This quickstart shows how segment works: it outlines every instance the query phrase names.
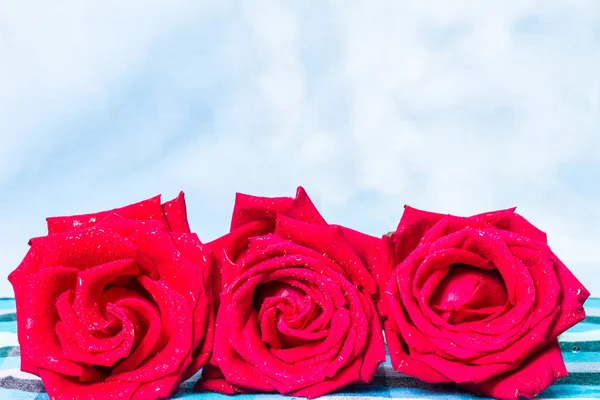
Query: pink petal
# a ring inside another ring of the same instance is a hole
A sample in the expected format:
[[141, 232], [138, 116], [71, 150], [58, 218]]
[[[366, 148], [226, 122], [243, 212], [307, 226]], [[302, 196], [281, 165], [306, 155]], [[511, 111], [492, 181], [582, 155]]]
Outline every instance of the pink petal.
[[311, 223], [322, 225], [326, 223], [302, 187], [298, 187], [295, 198], [283, 197], [275, 197], [271, 198], [254, 196], [238, 193], [236, 197], [231, 225], [231, 232], [243, 225], [253, 221], [269, 219], [274, 219], [278, 213], [292, 218]]
[[49, 234], [68, 232], [91, 227], [109, 215], [116, 214], [124, 218], [139, 220], [155, 220], [160, 221], [163, 225], [168, 226], [160, 201], [160, 195], [123, 207], [110, 210], [93, 213], [70, 216], [54, 217], [47, 218], [48, 230]]
[[93, 400], [103, 398], [116, 398], [131, 399], [136, 389], [139, 387], [139, 383], [119, 382], [80, 383], [75, 379], [65, 377], [64, 375], [58, 374], [49, 370], [41, 369], [40, 376], [49, 398], [59, 400]]
[[530, 398], [536, 396], [561, 377], [567, 376], [567, 371], [564, 364], [558, 341], [554, 340], [553, 342], [529, 358], [515, 370], [495, 377], [476, 385], [464, 385], [471, 390], [480, 392], [488, 396], [501, 399], [517, 399], [521, 397]]
[[167, 221], [170, 231], [175, 232], [179, 232], [190, 233], [190, 228], [188, 222], [186, 205], [184, 193], [180, 192], [178, 196], [172, 200], [166, 202], [161, 206]]

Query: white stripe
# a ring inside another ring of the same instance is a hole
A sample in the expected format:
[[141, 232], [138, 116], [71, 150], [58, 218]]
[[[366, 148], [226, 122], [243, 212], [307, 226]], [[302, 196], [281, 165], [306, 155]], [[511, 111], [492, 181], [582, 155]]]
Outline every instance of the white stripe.
[[15, 346], [19, 346], [17, 334], [16, 333], [6, 332], [0, 332], [0, 347]]
[[0, 378], [6, 377], [9, 376], [19, 379], [34, 379], [39, 380], [40, 378], [35, 375], [28, 373], [22, 371], [18, 369], [7, 369], [5, 370], [0, 370]]
[[568, 372], [571, 373], [591, 372], [592, 373], [600, 372], [600, 362], [570, 362], [565, 364]]
[[560, 335], [558, 340], [561, 342], [568, 342], [591, 341], [600, 341], [600, 330], [591, 330], [593, 331], [581, 332], [566, 332]]
[[585, 309], [586, 313], [586, 316], [600, 317], [600, 308], [587, 308]]
[[11, 313], [15, 313], [17, 311], [14, 309], [3, 309], [5, 310], [0, 310], [0, 315], [11, 314]]

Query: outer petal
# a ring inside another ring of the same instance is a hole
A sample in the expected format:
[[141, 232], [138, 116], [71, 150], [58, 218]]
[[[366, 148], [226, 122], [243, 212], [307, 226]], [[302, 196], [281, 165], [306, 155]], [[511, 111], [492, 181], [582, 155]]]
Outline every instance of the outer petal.
[[91, 227], [107, 216], [113, 214], [117, 214], [124, 218], [139, 220], [155, 220], [160, 221], [164, 226], [169, 226], [162, 207], [160, 195], [158, 195], [149, 199], [136, 203], [115, 209], [93, 213], [70, 216], [51, 217], [47, 218], [48, 230], [49, 234], [71, 231]]
[[519, 214], [515, 213], [516, 207], [507, 209], [489, 212], [473, 216], [472, 219], [476, 219], [483, 220], [489, 224], [499, 229], [510, 231], [540, 242], [547, 243], [546, 234], [532, 224]]
[[205, 247], [213, 251], [224, 250], [230, 260], [235, 261], [241, 257], [247, 249], [250, 237], [266, 235], [275, 231], [275, 219], [270, 219], [268, 220], [259, 220], [247, 223], [218, 238], [211, 242], [206, 243]]
[[180, 374], [171, 375], [157, 379], [157, 380], [146, 383], [140, 386], [133, 395], [132, 400], [142, 400], [165, 399], [169, 397], [173, 393], [177, 392], [181, 379]]
[[115, 381], [117, 382], [81, 383], [74, 379], [69, 379], [64, 376], [45, 369], [40, 369], [40, 376], [50, 399], [61, 400], [82, 400], [87, 399], [92, 400], [104, 398], [116, 398], [131, 399], [135, 390], [141, 385], [138, 383], [134, 383]]
[[[365, 383], [370, 383], [380, 363], [386, 361], [386, 355], [383, 337], [383, 332], [381, 324], [376, 313], [375, 306], [371, 303], [371, 299], [367, 298], [364, 302], [365, 303], [369, 302], [372, 309], [371, 324], [367, 345], [362, 356], [363, 360], [360, 375], [360, 380]], [[365, 307], [369, 307], [369, 305], [365, 305]]]
[[237, 393], [248, 393], [248, 391], [243, 390], [226, 382], [222, 372], [219, 368], [208, 362], [202, 370], [202, 376], [200, 380], [198, 380], [194, 386], [194, 391], [202, 392], [205, 391], [215, 392], [220, 394], [233, 395]]
[[[239, 385], [252, 390], [260, 390], [270, 392], [274, 390], [273, 386], [270, 383], [263, 375], [244, 360], [239, 355], [233, 348], [229, 342], [230, 338], [229, 328], [225, 312], [228, 302], [227, 298], [225, 298], [217, 316], [217, 322], [215, 330], [215, 336], [212, 360], [221, 371], [226, 381], [229, 385]], [[217, 388], [221, 389], [223, 393], [235, 392], [235, 386], [219, 385]], [[207, 386], [198, 385], [199, 389], [203, 388], [208, 390]]]
[[39, 245], [44, 247], [43, 257], [39, 265], [40, 269], [50, 268], [60, 266], [83, 270], [95, 267], [102, 264], [125, 258], [135, 258], [137, 251], [136, 247], [124, 237], [108, 227], [102, 229], [98, 227], [89, 228], [76, 233], [68, 232], [31, 239], [32, 246]]
[[188, 222], [186, 204], [184, 193], [180, 192], [178, 196], [172, 200], [165, 202], [162, 206], [163, 211], [168, 223], [169, 229], [174, 232], [190, 233], [190, 228]]
[[352, 283], [366, 288], [369, 293], [374, 294], [376, 291], [376, 285], [374, 280], [354, 249], [346, 239], [341, 228], [337, 226], [331, 225], [322, 226], [303, 222], [279, 215], [277, 219], [276, 235], [282, 238], [290, 240], [295, 243], [308, 248], [316, 250], [325, 254], [341, 266], [351, 279]]
[[561, 289], [560, 312], [557, 323], [552, 332], [553, 336], [557, 336], [581, 321], [585, 318], [585, 311], [583, 305], [590, 294], [589, 292], [567, 268], [556, 256], [555, 263], [555, 268]]
[[[339, 226], [341, 231], [346, 240], [347, 240], [373, 277], [381, 289], [380, 283], [385, 275], [380, 269], [383, 264], [381, 263], [382, 255], [382, 250], [384, 247], [383, 241], [388, 240], [386, 235], [384, 239], [371, 236], [345, 227]], [[381, 291], [377, 290], [376, 298], [380, 297]]]
[[403, 214], [399, 223], [397, 230], [413, 229], [417, 233], [422, 233], [448, 215], [446, 214], [436, 213], [418, 209], [405, 205]]
[[359, 357], [349, 365], [338, 372], [335, 376], [300, 390], [292, 393], [293, 396], [301, 396], [310, 399], [325, 395], [331, 392], [353, 383], [360, 381], [360, 369], [362, 361]]
[[394, 267], [403, 261], [417, 246], [427, 231], [441, 220], [446, 217], [446, 215], [419, 210], [405, 205], [404, 212], [396, 230], [390, 237], [391, 251], [390, 263]]
[[58, 372], [72, 376], [80, 376], [84, 374], [85, 368], [78, 364], [62, 359], [62, 351], [54, 331], [58, 318], [58, 313], [54, 305], [61, 294], [65, 291], [74, 286], [78, 270], [70, 268], [57, 267], [39, 272], [27, 282], [27, 286], [15, 287], [15, 292], [23, 292], [25, 296], [19, 296], [21, 303], [17, 302], [19, 322], [24, 322], [19, 325], [19, 339], [21, 347], [21, 358], [25, 365], [34, 365], [41, 368], [53, 369]]
[[384, 324], [385, 334], [387, 341], [392, 366], [396, 371], [404, 373], [429, 383], [443, 383], [451, 381], [446, 377], [428, 365], [411, 357], [407, 346], [399, 332], [400, 330], [393, 319], [388, 319]]
[[567, 371], [564, 364], [558, 341], [554, 340], [553, 342], [528, 359], [520, 366], [515, 370], [495, 377], [476, 385], [464, 385], [469, 389], [481, 392], [486, 395], [496, 398], [503, 399], [516, 399], [520, 397], [530, 398], [536, 396], [561, 377], [567, 376]]
[[547, 243], [547, 237], [546, 233], [537, 228], [522, 216], [520, 214], [514, 213], [511, 220], [511, 224], [510, 229], [511, 231], [541, 242]]
[[237, 194], [232, 217], [231, 230], [253, 221], [268, 219], [273, 219], [279, 213], [295, 219], [316, 224], [323, 225], [326, 223], [302, 187], [298, 187], [295, 198], [283, 197], [272, 197], [274, 198], [253, 196], [239, 193]]

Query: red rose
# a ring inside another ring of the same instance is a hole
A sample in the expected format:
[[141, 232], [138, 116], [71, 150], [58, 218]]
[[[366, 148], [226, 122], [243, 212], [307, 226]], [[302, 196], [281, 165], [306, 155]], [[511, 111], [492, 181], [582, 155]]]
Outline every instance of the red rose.
[[385, 360], [382, 330], [371, 296], [376, 293], [376, 285], [369, 271], [379, 250], [380, 239], [326, 223], [316, 209], [303, 189], [299, 187], [296, 198], [267, 198], [237, 194], [230, 233], [209, 244], [213, 258], [222, 272], [223, 286], [218, 314], [212, 361], [203, 369], [203, 378], [195, 388], [230, 394], [245, 391], [265, 391], [314, 398], [353, 383], [370, 382], [379, 363]]
[[214, 317], [209, 281], [209, 267], [198, 237], [189, 231], [183, 194], [161, 206], [160, 196], [115, 210], [71, 217], [48, 218], [48, 236], [31, 239], [30, 250], [20, 265], [9, 277], [15, 291], [19, 342], [21, 347], [21, 370], [39, 375], [51, 399], [96, 399], [100, 398], [153, 399], [165, 398], [178, 389], [180, 382], [195, 373], [209, 357], [212, 344]]
[[430, 213], [406, 207], [398, 228], [390, 237], [384, 237], [386, 258], [383, 274], [389, 277], [381, 309], [392, 365], [396, 370], [430, 383], [453, 382], [478, 392], [498, 398], [533, 397], [567, 373], [556, 338], [560, 334], [585, 318], [583, 304], [589, 293], [548, 247], [545, 235], [512, 209], [487, 213], [467, 218]]

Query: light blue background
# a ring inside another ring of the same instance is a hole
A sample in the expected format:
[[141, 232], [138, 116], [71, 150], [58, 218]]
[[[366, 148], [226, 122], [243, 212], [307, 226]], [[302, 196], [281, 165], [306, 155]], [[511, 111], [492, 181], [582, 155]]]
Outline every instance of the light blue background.
[[[596, 296], [600, 296], [600, 72], [600, 2], [514, 1], [497, 2], [353, 1], [276, 2], [272, 1], [129, 1], [47, 3], [4, 0], [0, 9], [0, 246], [2, 276], [7, 276], [25, 254], [29, 237], [43, 235], [45, 216], [86, 212], [119, 206], [161, 193], [170, 198], [180, 190], [186, 191], [192, 227], [206, 242], [227, 231], [235, 190], [262, 195], [293, 195], [298, 184], [306, 187], [327, 220], [379, 235], [395, 228], [405, 204], [442, 212], [469, 214], [513, 206], [546, 232], [555, 251]], [[11, 287], [2, 279], [0, 295], [12, 295]]]

